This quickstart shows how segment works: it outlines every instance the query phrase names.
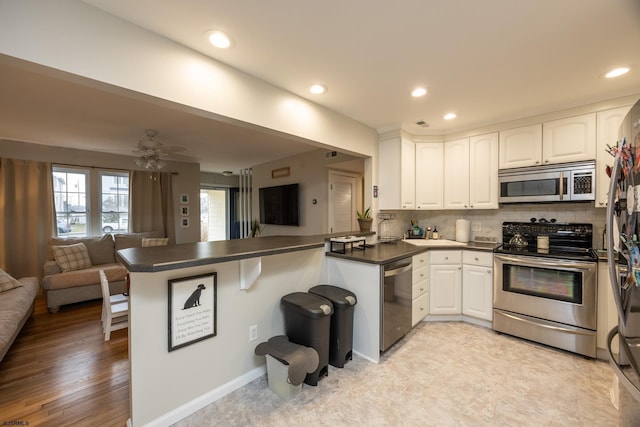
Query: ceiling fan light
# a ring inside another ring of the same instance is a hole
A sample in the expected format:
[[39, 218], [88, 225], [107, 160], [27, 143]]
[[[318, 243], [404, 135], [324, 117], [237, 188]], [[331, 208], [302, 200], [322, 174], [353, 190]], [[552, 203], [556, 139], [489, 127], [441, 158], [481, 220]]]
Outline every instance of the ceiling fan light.
[[156, 166], [158, 169], [162, 169], [162, 168], [166, 167], [167, 163], [164, 161], [159, 159], [155, 161], [156, 165]]

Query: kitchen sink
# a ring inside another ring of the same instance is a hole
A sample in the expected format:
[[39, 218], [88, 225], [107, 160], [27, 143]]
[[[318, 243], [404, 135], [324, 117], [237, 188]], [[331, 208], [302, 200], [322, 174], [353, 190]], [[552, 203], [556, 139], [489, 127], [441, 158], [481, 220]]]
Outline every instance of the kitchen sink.
[[447, 246], [467, 246], [467, 243], [464, 243], [450, 240], [442, 239], [435, 240], [431, 239], [428, 240], [424, 239], [406, 239], [405, 242], [411, 244], [418, 246], [434, 247]]

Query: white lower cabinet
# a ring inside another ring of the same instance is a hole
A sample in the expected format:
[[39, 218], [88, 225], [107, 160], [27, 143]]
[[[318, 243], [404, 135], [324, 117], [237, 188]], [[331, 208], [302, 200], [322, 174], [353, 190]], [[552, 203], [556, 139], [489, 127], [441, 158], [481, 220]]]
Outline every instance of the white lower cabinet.
[[428, 314], [429, 304], [429, 276], [428, 253], [426, 252], [413, 256], [412, 265], [413, 263], [412, 284], [412, 326], [414, 326], [418, 323]]
[[493, 254], [485, 252], [464, 250], [463, 255], [462, 280], [462, 314], [481, 319], [491, 321], [493, 306], [492, 300], [493, 290]]
[[[612, 328], [618, 325], [618, 315], [609, 276], [608, 265], [606, 261], [602, 261], [598, 263], [598, 279], [597, 283], [598, 289], [597, 328], [596, 335], [598, 358], [606, 358], [607, 352], [607, 335]], [[612, 351], [617, 354], [619, 350], [618, 340], [614, 339], [612, 343]]]
[[429, 278], [429, 315], [450, 315], [461, 314], [462, 271], [461, 263], [462, 261], [462, 251], [430, 251], [429, 266], [430, 271]]

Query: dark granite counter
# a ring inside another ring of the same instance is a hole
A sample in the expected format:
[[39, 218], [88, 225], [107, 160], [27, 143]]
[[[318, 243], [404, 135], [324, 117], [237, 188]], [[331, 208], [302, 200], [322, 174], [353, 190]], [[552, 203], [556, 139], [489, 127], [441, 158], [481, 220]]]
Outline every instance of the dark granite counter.
[[[127, 269], [131, 272], [152, 272], [177, 269], [244, 259], [323, 247], [326, 240], [332, 237], [344, 236], [346, 233], [309, 236], [270, 236], [246, 239], [191, 243], [167, 246], [140, 248], [131, 248], [118, 251]], [[348, 235], [368, 236], [374, 233], [353, 232]]]
[[347, 250], [345, 254], [330, 252], [325, 253], [329, 257], [340, 258], [360, 262], [374, 264], [384, 264], [392, 262], [430, 250], [478, 250], [492, 252], [497, 243], [484, 243], [471, 242], [463, 245], [459, 244], [430, 246], [419, 246], [403, 241], [399, 241], [394, 243], [378, 243], [371, 247], [367, 247], [364, 251], [360, 249]]

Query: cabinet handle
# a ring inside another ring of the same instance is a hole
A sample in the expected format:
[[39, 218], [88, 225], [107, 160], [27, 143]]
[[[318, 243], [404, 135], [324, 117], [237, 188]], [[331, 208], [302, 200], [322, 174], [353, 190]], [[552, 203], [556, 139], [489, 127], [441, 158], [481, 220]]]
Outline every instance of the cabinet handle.
[[539, 161], [535, 161], [535, 164], [539, 164], [540, 162]]
[[492, 274], [492, 270], [491, 269], [487, 269], [487, 273], [490, 274]]
[[479, 261], [479, 258], [477, 257], [473, 258], [476, 260], [474, 261]]
[[424, 273], [423, 275], [421, 272], [420, 277], [424, 277]]
[[420, 291], [424, 291], [424, 288], [420, 288]]
[[449, 258], [450, 257], [445, 257], [445, 260], [448, 260]]
[[548, 163], [549, 163], [549, 160], [546, 160], [543, 162]]
[[461, 270], [463, 268], [459, 267], [458, 266], [458, 270]]
[[419, 310], [424, 311], [424, 308], [422, 307], [419, 308], [421, 309]]
[[467, 205], [464, 205], [464, 208], [467, 208]]

